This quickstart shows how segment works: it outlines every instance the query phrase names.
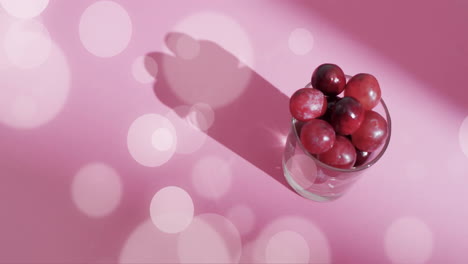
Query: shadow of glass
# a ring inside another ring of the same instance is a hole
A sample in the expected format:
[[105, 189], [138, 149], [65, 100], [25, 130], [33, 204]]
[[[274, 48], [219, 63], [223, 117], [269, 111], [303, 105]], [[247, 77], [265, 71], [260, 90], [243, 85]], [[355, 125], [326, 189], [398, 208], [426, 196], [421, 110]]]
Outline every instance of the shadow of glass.
[[[154, 88], [154, 93], [160, 101], [172, 109], [181, 105], [193, 105], [197, 103], [204, 103], [210, 106], [214, 113], [214, 122], [205, 132], [214, 139], [291, 190], [283, 175], [282, 164], [282, 156], [285, 140], [289, 129], [290, 119], [288, 104], [289, 98], [248, 66], [242, 64], [235, 56], [212, 41], [196, 40], [184, 34], [176, 33], [169, 33], [166, 38], [166, 44], [173, 55], [158, 51], [146, 55], [159, 65]], [[145, 60], [148, 71], [152, 71], [153, 64]]]

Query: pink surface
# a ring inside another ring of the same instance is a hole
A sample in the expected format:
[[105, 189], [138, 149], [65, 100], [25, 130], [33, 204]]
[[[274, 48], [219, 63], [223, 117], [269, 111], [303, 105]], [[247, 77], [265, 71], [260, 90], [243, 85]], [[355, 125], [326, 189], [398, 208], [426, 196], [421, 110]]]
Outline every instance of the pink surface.
[[[463, 1], [320, 1], [116, 1], [0, 0], [0, 209], [0, 263], [7, 263], [169, 263], [468, 263], [468, 94], [465, 87], [468, 64], [467, 3]], [[307, 83], [314, 68], [324, 62], [337, 63], [348, 75], [368, 71], [379, 79], [383, 95], [392, 115], [392, 140], [385, 156], [362, 177], [344, 197], [330, 203], [318, 203], [301, 198], [286, 185], [281, 168], [281, 155], [289, 125], [288, 96]]]

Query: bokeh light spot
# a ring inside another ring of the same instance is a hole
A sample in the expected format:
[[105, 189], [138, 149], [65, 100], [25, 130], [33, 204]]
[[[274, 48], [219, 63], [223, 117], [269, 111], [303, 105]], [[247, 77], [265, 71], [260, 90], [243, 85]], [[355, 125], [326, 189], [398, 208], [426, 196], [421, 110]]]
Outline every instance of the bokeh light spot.
[[48, 58], [50, 54], [52, 45], [49, 33], [45, 26], [36, 20], [27, 20], [23, 21], [17, 21], [11, 24], [5, 36], [3, 44], [7, 58], [14, 66], [25, 69], [36, 67], [44, 63]]
[[203, 131], [207, 131], [212, 125], [214, 123], [215, 115], [214, 111], [213, 110], [209, 105], [202, 103], [197, 103], [191, 107], [188, 117], [188, 121], [193, 125]]
[[165, 233], [161, 231], [153, 224], [151, 220], [147, 220], [138, 226], [131, 234], [128, 238], [120, 254], [120, 264], [128, 264], [143, 263], [148, 264], [161, 263], [165, 264], [172, 263], [179, 263], [177, 252], [177, 235]]
[[6, 14], [1, 12], [2, 11], [0, 8], [0, 70], [7, 69], [5, 68], [11, 67], [11, 63], [8, 58], [6, 54], [5, 47], [5, 40], [6, 34], [10, 29], [14, 19], [10, 17], [10, 16]]
[[132, 32], [132, 22], [126, 10], [120, 5], [112, 1], [99, 1], [90, 5], [83, 13], [80, 19], [79, 28], [79, 34], [81, 42], [88, 51], [94, 55], [100, 57], [112, 57], [122, 52], [127, 46], [131, 38]]
[[213, 214], [203, 214], [195, 217], [187, 229], [179, 234], [178, 243], [178, 252], [181, 264], [182, 263], [238, 263], [241, 255], [241, 239], [239, 233], [234, 225], [227, 219], [221, 215]]
[[387, 230], [385, 236], [385, 250], [387, 255], [393, 263], [410, 263], [414, 264], [421, 263], [426, 263], [429, 259], [432, 253], [433, 243], [433, 236], [431, 230], [425, 223], [418, 219], [413, 217], [403, 217], [394, 221]]
[[267, 263], [309, 263], [309, 254], [310, 256], [309, 247], [307, 241], [299, 234], [293, 231], [280, 231], [271, 237], [267, 243], [266, 250], [265, 254]]
[[27, 69], [23, 69], [16, 67], [7, 67], [0, 70], [0, 75], [5, 77], [0, 79], [0, 122], [12, 127], [22, 129], [29, 129], [38, 127], [52, 120], [62, 109], [65, 104], [68, 94], [70, 86], [70, 73], [69, 66], [61, 50], [52, 42], [50, 53], [44, 62], [39, 66]]
[[255, 223], [255, 215], [252, 209], [244, 205], [237, 205], [233, 207], [227, 212], [227, 217], [237, 228], [239, 232], [243, 235], [247, 234], [252, 231], [253, 228]]
[[122, 189], [120, 177], [116, 171], [108, 165], [101, 163], [91, 163], [82, 167], [75, 176], [72, 185], [72, 194], [73, 200], [80, 211], [89, 216], [94, 217], [102, 217], [107, 215], [113, 211], [118, 205], [120, 201], [122, 193]]
[[157, 227], [162, 231], [166, 233], [177, 233], [183, 231], [191, 222], [193, 218], [194, 210], [193, 202], [189, 194], [184, 190], [175, 186], [168, 186], [158, 191], [153, 198], [151, 202], [150, 209], [151, 218], [156, 227]]
[[291, 32], [288, 42], [290, 50], [295, 54], [298, 55], [304, 55], [310, 52], [312, 49], [314, 43], [314, 39], [311, 33], [307, 29], [301, 28], [297, 28]]
[[252, 45], [248, 35], [240, 24], [232, 18], [224, 14], [211, 12], [201, 12], [188, 16], [175, 25], [174, 30], [176, 32], [184, 33], [190, 37], [188, 39], [184, 37], [180, 39], [180, 47], [185, 44], [194, 45], [190, 38], [198, 40], [208, 40], [216, 43], [231, 53], [242, 61], [248, 66], [252, 67], [254, 62]]
[[188, 154], [192, 153], [200, 149], [205, 142], [207, 137], [207, 135], [196, 126], [191, 124], [189, 117], [191, 116], [191, 110], [189, 106], [182, 105], [184, 106], [179, 106], [170, 111], [166, 116], [171, 121], [175, 128], [176, 133], [178, 142], [176, 151], [177, 153]]
[[12, 16], [23, 19], [27, 19], [35, 17], [41, 14], [46, 8], [50, 0], [0, 0], [0, 3], [5, 10]]
[[157, 150], [161, 151], [165, 151], [169, 150], [174, 143], [174, 137], [170, 130], [167, 128], [157, 128], [152, 135], [152, 144]]
[[200, 159], [196, 164], [193, 169], [192, 176], [192, 182], [198, 194], [206, 198], [217, 199], [223, 196], [229, 190], [231, 186], [232, 176], [231, 167], [229, 163], [223, 159], [215, 156], [207, 156]]
[[130, 126], [127, 137], [127, 147], [132, 157], [139, 163], [144, 166], [151, 167], [155, 167], [160, 166], [170, 160], [175, 152], [177, 141], [175, 129], [171, 122], [166, 118], [157, 114], [146, 114], [137, 118]]
[[37, 107], [36, 102], [33, 98], [26, 96], [18, 96], [12, 101], [11, 112], [12, 110], [11, 116], [12, 116], [14, 120], [18, 121], [20, 123], [29, 123], [33, 122], [37, 112]]
[[327, 237], [316, 225], [303, 218], [292, 216], [288, 216], [277, 219], [264, 228], [253, 243], [242, 259], [242, 263], [278, 263], [281, 261], [284, 263], [330, 263], [331, 259], [330, 248]]

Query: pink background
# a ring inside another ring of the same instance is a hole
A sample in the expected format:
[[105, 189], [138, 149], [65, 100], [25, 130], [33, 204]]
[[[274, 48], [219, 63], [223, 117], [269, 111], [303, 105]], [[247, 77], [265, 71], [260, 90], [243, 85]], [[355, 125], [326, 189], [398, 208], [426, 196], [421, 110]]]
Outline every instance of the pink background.
[[[160, 1], [115, 1], [0, 0], [0, 263], [220, 263], [468, 263], [468, 94], [466, 90], [466, 70], [468, 66], [468, 2], [460, 0], [445, 1]], [[318, 203], [302, 198], [285, 185], [281, 169], [281, 152], [289, 125], [288, 96], [307, 83], [314, 68], [324, 62], [337, 63], [349, 75], [367, 71], [378, 78], [393, 121], [392, 140], [385, 156], [362, 177], [344, 197], [333, 202]]]

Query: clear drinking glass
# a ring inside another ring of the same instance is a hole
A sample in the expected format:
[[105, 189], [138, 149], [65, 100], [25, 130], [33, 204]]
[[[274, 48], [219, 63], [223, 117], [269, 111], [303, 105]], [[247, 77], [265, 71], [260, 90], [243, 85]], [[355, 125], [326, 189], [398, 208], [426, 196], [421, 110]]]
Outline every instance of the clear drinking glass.
[[[305, 150], [300, 140], [297, 129], [298, 121], [293, 118], [290, 132], [288, 136], [283, 155], [283, 169], [286, 180], [295, 191], [306, 198], [317, 201], [326, 201], [336, 199], [343, 195], [362, 174], [379, 160], [385, 152], [390, 141], [391, 133], [391, 120], [389, 112], [382, 98], [379, 103], [373, 110], [381, 115], [386, 119], [388, 126], [388, 135], [384, 144], [372, 153], [365, 163], [357, 167], [353, 167], [350, 169], [343, 169], [332, 167], [320, 161]], [[305, 87], [311, 87], [310, 83]]]

